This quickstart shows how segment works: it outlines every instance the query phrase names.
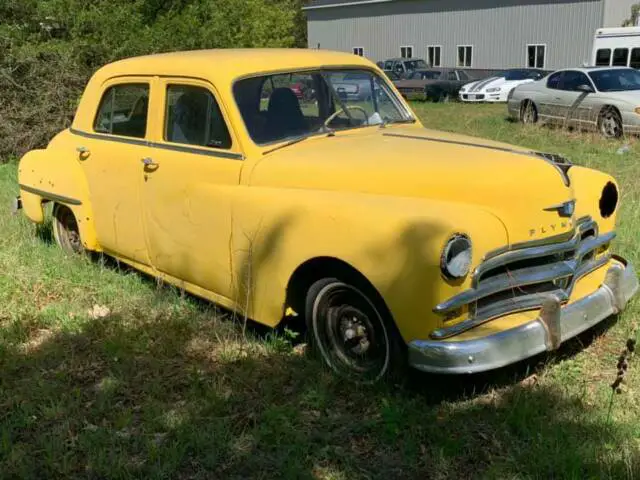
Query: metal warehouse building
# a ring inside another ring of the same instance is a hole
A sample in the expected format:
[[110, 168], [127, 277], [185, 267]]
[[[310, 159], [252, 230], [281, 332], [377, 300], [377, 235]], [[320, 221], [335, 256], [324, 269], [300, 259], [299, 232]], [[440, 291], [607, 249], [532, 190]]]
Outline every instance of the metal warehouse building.
[[581, 65], [589, 61], [595, 29], [603, 27], [619, 26], [630, 16], [631, 6], [639, 0], [311, 0], [305, 10], [307, 15], [309, 47], [353, 52], [377, 61], [399, 56], [423, 58], [434, 66], [491, 69], [519, 67], [532, 67], [555, 69]]

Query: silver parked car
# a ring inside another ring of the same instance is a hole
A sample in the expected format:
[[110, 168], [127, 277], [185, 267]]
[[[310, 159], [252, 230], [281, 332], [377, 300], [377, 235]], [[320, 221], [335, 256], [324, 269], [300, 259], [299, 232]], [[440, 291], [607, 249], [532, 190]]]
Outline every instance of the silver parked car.
[[606, 137], [619, 137], [625, 134], [640, 134], [640, 71], [629, 68], [594, 67], [596, 68], [578, 68], [557, 71], [538, 81], [518, 86], [513, 90], [508, 99], [508, 110], [511, 117], [525, 123], [545, 122], [583, 129], [597, 129]]

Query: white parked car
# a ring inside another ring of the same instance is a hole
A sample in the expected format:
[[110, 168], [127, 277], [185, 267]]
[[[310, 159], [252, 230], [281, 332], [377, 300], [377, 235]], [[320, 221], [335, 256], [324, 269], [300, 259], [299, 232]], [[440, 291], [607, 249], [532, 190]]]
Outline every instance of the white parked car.
[[606, 137], [619, 137], [625, 134], [640, 134], [640, 72], [634, 69], [622, 67], [591, 67], [562, 70], [558, 71], [539, 81], [517, 87], [508, 100], [508, 112], [511, 117], [525, 123], [545, 122], [581, 129], [597, 129]]
[[512, 89], [524, 83], [529, 83], [544, 77], [545, 73], [543, 70], [535, 69], [510, 69], [490, 77], [480, 80], [472, 82], [463, 86], [459, 93], [459, 99], [463, 102], [506, 102]]

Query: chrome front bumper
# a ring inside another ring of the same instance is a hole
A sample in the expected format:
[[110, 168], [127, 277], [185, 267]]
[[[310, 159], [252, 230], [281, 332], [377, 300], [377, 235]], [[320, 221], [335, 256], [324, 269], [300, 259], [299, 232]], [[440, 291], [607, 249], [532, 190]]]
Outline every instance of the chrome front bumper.
[[515, 328], [472, 340], [459, 341], [425, 340], [414, 341], [409, 344], [409, 363], [413, 367], [426, 372], [452, 374], [475, 373], [499, 368], [533, 356], [540, 353], [556, 349], [560, 344], [586, 330], [612, 315], [622, 311], [629, 299], [638, 291], [638, 279], [631, 264], [624, 266], [616, 264], [609, 268], [604, 284], [593, 293], [562, 308], [559, 299], [551, 295], [543, 306], [537, 319]]

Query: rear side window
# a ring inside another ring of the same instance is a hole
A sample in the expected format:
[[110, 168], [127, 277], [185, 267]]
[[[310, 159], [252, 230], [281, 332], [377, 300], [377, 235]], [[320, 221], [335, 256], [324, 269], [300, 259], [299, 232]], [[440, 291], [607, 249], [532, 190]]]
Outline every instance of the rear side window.
[[612, 66], [627, 66], [628, 56], [629, 52], [627, 48], [623, 48], [619, 49], [615, 49], [613, 55]]
[[144, 138], [146, 133], [149, 97], [149, 84], [122, 84], [113, 86], [107, 89], [102, 98], [94, 125], [94, 131], [121, 136], [139, 138]]
[[640, 48], [634, 48], [631, 53], [630, 63], [629, 67], [637, 69], [640, 69]]
[[598, 66], [610, 66], [611, 56], [611, 50], [609, 49], [599, 49], [596, 54], [596, 58], [595, 65]]
[[214, 97], [209, 90], [201, 87], [184, 85], [168, 85], [166, 101], [167, 109], [165, 123], [165, 140], [176, 143], [224, 149], [229, 149], [232, 143], [229, 132], [218, 104]]

